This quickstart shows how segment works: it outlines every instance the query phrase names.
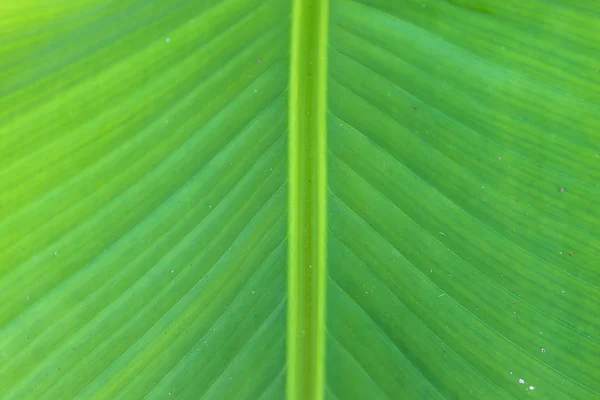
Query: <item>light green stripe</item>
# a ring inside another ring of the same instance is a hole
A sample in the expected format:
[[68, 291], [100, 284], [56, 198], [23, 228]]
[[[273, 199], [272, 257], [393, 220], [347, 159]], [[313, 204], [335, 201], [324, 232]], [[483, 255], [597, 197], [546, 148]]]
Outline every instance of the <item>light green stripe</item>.
[[308, 0], [295, 0], [294, 5], [290, 78], [290, 104], [289, 176], [290, 180], [289, 209], [289, 267], [288, 282], [287, 399], [320, 399], [324, 398], [325, 319], [327, 226], [326, 221], [326, 183], [327, 47], [327, 31], [329, 7], [328, 1]]

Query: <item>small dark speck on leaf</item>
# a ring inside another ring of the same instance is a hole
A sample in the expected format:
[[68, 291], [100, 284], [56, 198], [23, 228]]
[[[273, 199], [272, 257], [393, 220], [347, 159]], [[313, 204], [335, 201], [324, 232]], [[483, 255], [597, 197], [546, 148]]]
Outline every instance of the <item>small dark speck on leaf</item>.
[[417, 106], [413, 106], [413, 109], [416, 110], [419, 108]]
[[574, 252], [570, 252], [569, 254], [570, 256], [574, 256]]

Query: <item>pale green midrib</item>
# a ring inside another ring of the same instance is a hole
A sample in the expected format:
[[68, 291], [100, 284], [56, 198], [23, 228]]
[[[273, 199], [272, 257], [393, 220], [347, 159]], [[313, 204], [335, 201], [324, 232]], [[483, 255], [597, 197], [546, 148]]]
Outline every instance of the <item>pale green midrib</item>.
[[327, 233], [326, 218], [326, 127], [327, 99], [326, 91], [327, 77], [327, 31], [329, 8], [328, 0], [294, 0], [293, 11], [290, 80], [289, 119], [289, 151], [288, 296], [287, 339], [287, 399], [324, 399], [325, 383], [325, 306], [327, 269], [326, 264]]

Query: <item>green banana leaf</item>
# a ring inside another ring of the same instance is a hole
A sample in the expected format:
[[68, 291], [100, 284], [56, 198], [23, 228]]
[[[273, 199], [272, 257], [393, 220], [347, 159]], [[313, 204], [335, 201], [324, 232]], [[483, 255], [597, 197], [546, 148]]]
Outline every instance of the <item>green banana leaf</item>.
[[5, 0], [0, 3], [0, 399], [340, 399], [600, 399], [600, 2], [589, 0]]

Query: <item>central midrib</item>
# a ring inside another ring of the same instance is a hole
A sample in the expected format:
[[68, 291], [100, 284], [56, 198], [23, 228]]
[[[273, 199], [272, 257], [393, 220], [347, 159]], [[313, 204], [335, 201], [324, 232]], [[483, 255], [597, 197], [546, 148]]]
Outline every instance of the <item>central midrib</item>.
[[324, 393], [325, 361], [325, 312], [327, 267], [326, 262], [327, 235], [326, 216], [326, 125], [327, 105], [326, 94], [327, 72], [327, 29], [329, 5], [327, 0], [294, 0], [290, 78], [289, 123], [289, 214], [287, 354], [287, 399], [322, 399]]

